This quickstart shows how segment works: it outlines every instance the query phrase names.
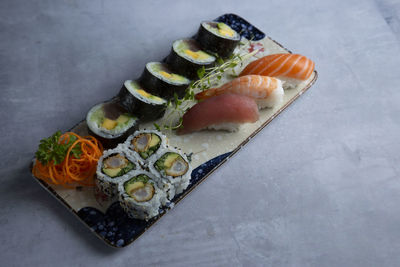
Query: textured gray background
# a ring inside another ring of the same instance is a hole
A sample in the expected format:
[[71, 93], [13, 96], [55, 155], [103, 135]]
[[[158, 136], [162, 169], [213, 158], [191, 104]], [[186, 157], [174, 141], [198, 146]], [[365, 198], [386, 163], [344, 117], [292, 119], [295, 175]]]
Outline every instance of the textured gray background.
[[[279, 0], [227, 1], [27, 1], [1, 0], [0, 5], [0, 69], [1, 109], [0, 204], [0, 266], [110, 266], [155, 265], [188, 266], [194, 265], [239, 266], [397, 266], [400, 261], [400, 70], [400, 2], [394, 0], [372, 1], [285, 1]], [[132, 245], [120, 250], [107, 247], [30, 177], [28, 166], [39, 140], [59, 129], [64, 131], [83, 118], [89, 107], [116, 94], [124, 80], [137, 77], [146, 62], [159, 59], [168, 54], [172, 40], [193, 34], [201, 20], [214, 18], [226, 12], [234, 12], [244, 17], [291, 50], [308, 56], [314, 60], [320, 75], [317, 83], [187, 198]]]

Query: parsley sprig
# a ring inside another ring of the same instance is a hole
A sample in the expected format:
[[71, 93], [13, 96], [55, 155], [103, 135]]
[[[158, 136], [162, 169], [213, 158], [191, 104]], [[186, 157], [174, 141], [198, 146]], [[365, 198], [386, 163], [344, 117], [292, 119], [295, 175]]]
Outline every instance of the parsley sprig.
[[[55, 165], [62, 163], [70, 147], [77, 139], [75, 136], [71, 135], [68, 141], [60, 140], [61, 133], [62, 132], [58, 131], [49, 137], [41, 140], [38, 149], [36, 153], [35, 152], [36, 159], [44, 165], [46, 165], [50, 162], [53, 161]], [[82, 152], [80, 146], [75, 146], [71, 151], [71, 152], [75, 158], [79, 158]]]

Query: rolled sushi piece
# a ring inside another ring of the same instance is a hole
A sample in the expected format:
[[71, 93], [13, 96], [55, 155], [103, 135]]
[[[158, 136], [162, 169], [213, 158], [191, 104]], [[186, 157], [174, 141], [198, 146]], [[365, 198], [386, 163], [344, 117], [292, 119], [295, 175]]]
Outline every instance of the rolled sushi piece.
[[203, 51], [197, 41], [193, 39], [182, 39], [174, 41], [170, 55], [167, 57], [166, 62], [171, 68], [174, 71], [178, 73], [191, 79], [198, 79], [197, 70], [202, 67], [207, 67], [212, 66], [215, 62], [216, 58], [212, 55]]
[[177, 94], [178, 98], [182, 98], [185, 94], [185, 92], [191, 81], [187, 78], [181, 75], [175, 73], [170, 69], [168, 65], [163, 63], [157, 62], [151, 62], [146, 64], [146, 66], [139, 80], [140, 84], [145, 88], [147, 92], [151, 94], [156, 95], [165, 99], [170, 100], [174, 99], [174, 94]]
[[143, 122], [155, 120], [162, 117], [165, 113], [167, 102], [166, 100], [162, 98], [149, 93], [145, 91], [145, 90], [137, 81], [127, 80], [124, 84], [119, 93], [119, 104], [132, 114], [136, 114], [139, 118]]
[[124, 181], [118, 184], [118, 191], [120, 204], [129, 217], [144, 220], [148, 220], [158, 215], [160, 208], [166, 200], [165, 193], [159, 189], [155, 181], [155, 176], [147, 171], [142, 170], [134, 172], [126, 181]]
[[187, 188], [190, 183], [192, 168], [188, 159], [185, 154], [181, 151], [177, 149], [167, 148], [160, 152], [157, 157], [153, 157], [149, 162], [148, 166], [150, 171], [158, 178], [157, 182], [159, 187], [166, 192], [168, 200], [172, 200], [175, 196], [183, 192]]
[[136, 158], [127, 152], [126, 146], [122, 145], [118, 145], [116, 148], [104, 151], [102, 157], [99, 159], [96, 171], [96, 177], [95, 182], [98, 189], [111, 198], [115, 197], [117, 192], [118, 182], [126, 180], [131, 175], [133, 171], [139, 169]]
[[226, 24], [222, 22], [204, 21], [200, 25], [196, 38], [200, 45], [207, 51], [218, 54], [221, 58], [226, 58], [230, 56], [240, 41], [240, 35]]
[[129, 136], [125, 143], [126, 147], [128, 148], [130, 153], [133, 153], [136, 158], [139, 158], [143, 165], [147, 165], [148, 161], [153, 157], [158, 154], [159, 151], [161, 151], [167, 147], [167, 140], [165, 135], [160, 132], [156, 130], [139, 130], [141, 131], [136, 131], [133, 135]]
[[89, 134], [97, 138], [105, 148], [110, 148], [115, 147], [118, 143], [122, 143], [130, 135], [138, 129], [138, 118], [124, 110], [116, 101], [111, 101], [98, 104], [91, 108], [87, 114], [86, 118]]

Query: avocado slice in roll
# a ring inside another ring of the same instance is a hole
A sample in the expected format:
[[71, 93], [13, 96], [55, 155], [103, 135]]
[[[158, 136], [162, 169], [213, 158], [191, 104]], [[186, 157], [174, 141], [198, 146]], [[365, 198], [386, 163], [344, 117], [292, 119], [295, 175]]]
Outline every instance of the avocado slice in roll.
[[135, 151], [144, 159], [146, 159], [156, 152], [159, 148], [161, 144], [161, 137], [154, 133], [140, 133], [132, 139], [132, 146]]

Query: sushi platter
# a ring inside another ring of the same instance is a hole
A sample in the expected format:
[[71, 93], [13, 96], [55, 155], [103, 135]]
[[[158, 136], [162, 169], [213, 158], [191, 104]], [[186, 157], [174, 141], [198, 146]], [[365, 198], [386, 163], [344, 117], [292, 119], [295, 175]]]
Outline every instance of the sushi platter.
[[225, 14], [212, 21], [201, 22], [197, 34], [191, 38], [177, 40], [172, 44], [171, 53], [163, 61], [147, 63], [141, 76], [123, 82], [121, 90], [117, 89], [115, 97], [90, 108], [86, 118], [73, 127], [69, 132], [63, 134], [59, 132], [41, 141], [31, 165], [31, 170], [34, 178], [92, 231], [97, 236], [111, 246], [119, 248], [129, 245], [170, 210], [268, 124], [280, 113], [314, 84], [317, 78], [314, 62], [304, 56], [292, 53], [244, 19], [234, 14]]

